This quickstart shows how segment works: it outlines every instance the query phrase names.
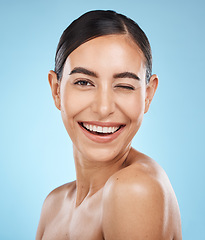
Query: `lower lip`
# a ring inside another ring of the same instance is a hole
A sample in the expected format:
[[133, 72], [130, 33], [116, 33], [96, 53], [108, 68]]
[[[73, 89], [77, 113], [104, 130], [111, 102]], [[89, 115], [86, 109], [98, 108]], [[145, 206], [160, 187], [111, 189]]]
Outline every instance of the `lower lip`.
[[124, 129], [124, 126], [122, 127], [117, 131], [115, 133], [103, 136], [99, 135], [92, 134], [92, 133], [88, 131], [79, 124], [79, 125], [81, 128], [86, 137], [87, 137], [91, 140], [98, 143], [108, 143], [112, 141], [118, 137]]

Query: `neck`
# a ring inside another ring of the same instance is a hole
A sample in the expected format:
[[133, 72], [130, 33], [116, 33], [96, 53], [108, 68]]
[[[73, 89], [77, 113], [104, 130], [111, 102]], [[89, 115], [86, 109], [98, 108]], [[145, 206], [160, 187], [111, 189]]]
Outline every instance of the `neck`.
[[76, 188], [77, 192], [76, 197], [76, 206], [78, 206], [82, 203], [84, 199], [91, 196], [100, 190], [105, 184], [110, 177], [115, 173], [126, 166], [127, 164], [127, 158], [131, 148], [130, 145], [125, 151], [115, 158], [115, 159], [103, 162], [92, 162], [85, 158], [80, 152], [74, 147], [74, 155], [76, 171]]

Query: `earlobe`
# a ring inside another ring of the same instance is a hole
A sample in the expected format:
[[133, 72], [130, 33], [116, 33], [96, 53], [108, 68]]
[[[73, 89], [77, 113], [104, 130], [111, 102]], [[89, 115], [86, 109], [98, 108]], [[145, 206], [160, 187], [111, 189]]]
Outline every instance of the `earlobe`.
[[158, 77], [155, 73], [154, 75], [152, 75], [148, 84], [147, 83], [146, 91], [145, 106], [145, 108], [144, 113], [148, 112], [149, 108], [150, 105], [156, 91], [158, 86]]
[[150, 104], [149, 99], [146, 98], [145, 101], [145, 108], [144, 113], [146, 113], [148, 111], [149, 107]]
[[60, 84], [57, 79], [57, 75], [54, 71], [50, 70], [52, 71], [49, 71], [48, 76], [49, 86], [50, 84], [52, 94], [54, 101], [56, 107], [60, 110], [61, 110], [60, 88]]

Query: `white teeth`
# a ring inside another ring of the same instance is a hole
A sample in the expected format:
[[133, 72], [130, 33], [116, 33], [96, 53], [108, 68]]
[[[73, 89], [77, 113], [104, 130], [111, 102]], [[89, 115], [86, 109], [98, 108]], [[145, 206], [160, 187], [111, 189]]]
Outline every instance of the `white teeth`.
[[113, 133], [120, 128], [118, 127], [105, 127], [93, 125], [91, 125], [83, 123], [83, 126], [90, 131], [92, 131], [102, 133]]
[[103, 133], [108, 133], [108, 128], [107, 127], [103, 127]]
[[108, 130], [109, 133], [113, 132], [112, 131], [112, 127], [109, 127]]
[[97, 128], [94, 124], [93, 127], [93, 131], [97, 132]]
[[103, 128], [100, 126], [97, 127], [97, 132], [103, 133], [101, 132], [103, 132]]

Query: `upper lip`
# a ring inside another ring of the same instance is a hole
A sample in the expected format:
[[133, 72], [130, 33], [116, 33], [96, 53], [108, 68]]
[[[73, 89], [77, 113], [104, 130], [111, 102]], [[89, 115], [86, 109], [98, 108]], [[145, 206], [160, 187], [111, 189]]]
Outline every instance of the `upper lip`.
[[114, 127], [125, 126], [125, 125], [124, 123], [110, 122], [106, 122], [92, 121], [79, 121], [79, 123], [82, 123], [92, 125], [104, 127]]

